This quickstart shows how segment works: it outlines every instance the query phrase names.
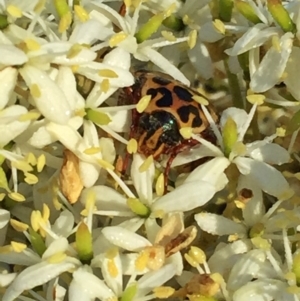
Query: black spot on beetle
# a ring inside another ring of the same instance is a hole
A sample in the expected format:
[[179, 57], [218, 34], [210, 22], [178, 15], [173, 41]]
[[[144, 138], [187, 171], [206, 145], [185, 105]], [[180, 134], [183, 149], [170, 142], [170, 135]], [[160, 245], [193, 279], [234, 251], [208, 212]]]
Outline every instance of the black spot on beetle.
[[165, 86], [166, 85], [170, 84], [171, 82], [170, 80], [162, 77], [160, 77], [156, 76], [152, 78], [153, 82], [159, 85]]
[[172, 98], [172, 94], [169, 90], [169, 89], [162, 87], [158, 88], [155, 88], [157, 89], [152, 88], [147, 91], [147, 95], [151, 95], [152, 99], [158, 96], [158, 95], [162, 95], [161, 96], [156, 102], [157, 107], [161, 108], [170, 107], [172, 106], [173, 102]]
[[173, 91], [176, 95], [179, 98], [184, 101], [190, 102], [194, 101], [192, 97], [193, 95], [190, 91], [185, 88], [184, 88], [180, 86], [174, 86]]
[[[179, 116], [180, 116], [181, 121], [185, 123], [191, 118], [193, 119], [192, 123], [192, 127], [200, 127], [202, 123], [202, 121], [199, 115], [199, 112], [196, 107], [195, 107], [191, 105], [187, 105], [189, 106], [184, 106], [180, 107], [177, 111]], [[190, 116], [190, 114], [194, 115], [194, 117], [192, 116]]]

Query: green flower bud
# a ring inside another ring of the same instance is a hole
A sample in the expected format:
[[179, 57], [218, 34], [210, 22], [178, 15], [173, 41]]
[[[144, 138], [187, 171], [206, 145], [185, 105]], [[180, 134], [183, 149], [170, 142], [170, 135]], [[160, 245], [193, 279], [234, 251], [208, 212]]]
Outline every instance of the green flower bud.
[[231, 152], [233, 147], [237, 141], [238, 135], [237, 126], [235, 122], [232, 118], [229, 117], [226, 122], [223, 129], [223, 133], [224, 153], [227, 158]]
[[234, 1], [232, 0], [219, 0], [219, 19], [224, 22], [229, 22], [231, 19], [232, 11], [234, 3]]
[[235, 2], [235, 6], [238, 11], [247, 19], [253, 23], [255, 24], [260, 23], [261, 23], [261, 21], [257, 15], [256, 15], [254, 10], [249, 3], [240, 0], [236, 0]]
[[76, 237], [75, 242], [76, 240], [76, 246], [79, 258], [83, 263], [89, 264], [91, 260], [93, 257], [92, 236], [87, 226], [83, 221], [79, 226], [76, 233]]
[[288, 12], [283, 6], [281, 2], [281, 0], [268, 0], [267, 3], [268, 9], [271, 14], [273, 18], [278, 24], [285, 32], [291, 32], [295, 33], [296, 31], [296, 27], [292, 20], [291, 19]]

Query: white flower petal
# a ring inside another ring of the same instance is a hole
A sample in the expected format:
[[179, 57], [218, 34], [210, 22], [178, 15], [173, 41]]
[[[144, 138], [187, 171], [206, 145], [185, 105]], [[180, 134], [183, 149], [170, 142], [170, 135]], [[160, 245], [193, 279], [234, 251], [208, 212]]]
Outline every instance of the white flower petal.
[[92, 45], [96, 42], [105, 40], [111, 35], [114, 33], [112, 29], [113, 28], [106, 27], [97, 20], [93, 18], [92, 18], [84, 22], [78, 22], [73, 30], [71, 35], [69, 39], [69, 42], [74, 43], [90, 45]]
[[166, 213], [178, 211], [188, 211], [197, 207], [203, 206], [205, 204], [212, 198], [216, 191], [215, 186], [207, 182], [203, 181], [194, 181], [192, 182], [184, 183], [169, 193], [156, 200], [152, 207], [152, 211], [161, 210]]
[[248, 227], [251, 227], [257, 223], [260, 222], [262, 217], [265, 213], [265, 209], [263, 201], [262, 191], [261, 190], [256, 184], [250, 177], [242, 175], [240, 175], [238, 182], [237, 193], [239, 194], [242, 189], [250, 189], [253, 196], [252, 197], [246, 204], [244, 209], [243, 210], [243, 216], [245, 223]]
[[220, 183], [219, 183], [220, 178], [224, 172], [225, 169], [229, 166], [230, 162], [227, 158], [223, 157], [218, 157], [214, 158], [208, 162], [201, 165], [191, 172], [190, 174], [184, 182], [185, 183], [191, 182], [199, 180], [204, 181], [216, 186], [218, 191], [224, 188], [224, 187], [227, 183], [227, 181]]
[[217, 31], [215, 26], [214, 25], [213, 21], [209, 21], [202, 25], [198, 33], [198, 39], [202, 39], [200, 40], [204, 42], [212, 43], [216, 42], [225, 37], [224, 36], [224, 35]]
[[14, 105], [9, 107], [8, 107], [0, 111], [0, 146], [2, 147], [9, 143], [11, 141], [12, 141], [23, 132], [26, 130], [30, 123], [30, 121], [19, 121], [19, 119], [22, 115], [27, 113], [27, 109], [23, 106], [19, 105]]
[[81, 161], [79, 161], [79, 166], [80, 178], [82, 181], [84, 187], [91, 187], [95, 184], [99, 177], [99, 174], [101, 169], [100, 165], [97, 165], [92, 163]]
[[[211, 272], [212, 273], [219, 273], [224, 276], [225, 272], [226, 274], [226, 278], [228, 272], [236, 262], [237, 258], [238, 255], [246, 253], [252, 249], [252, 244], [250, 240], [237, 240], [230, 244], [220, 243], [224, 245], [223, 247], [217, 246], [216, 250], [209, 259], [208, 262]], [[222, 262], [222, 264], [219, 263]]]
[[257, 185], [265, 192], [269, 194], [280, 198], [289, 188], [289, 184], [281, 173], [273, 167], [263, 162], [256, 161], [252, 159], [243, 157], [238, 157], [233, 160], [239, 170], [242, 174], [247, 175], [252, 178], [252, 181], [256, 182]]
[[232, 48], [225, 51], [228, 55], [232, 56], [236, 56], [245, 52], [249, 50], [260, 46], [263, 44], [270, 38], [274, 35], [279, 33], [279, 29], [274, 27], [267, 27], [267, 25], [260, 23], [258, 23], [252, 27], [239, 39], [236, 42]]
[[142, 275], [150, 271], [149, 270], [146, 266], [143, 270], [137, 270], [136, 267], [136, 261], [140, 255], [137, 253], [128, 253], [124, 254], [121, 254], [122, 268], [123, 275]]
[[229, 290], [234, 291], [246, 284], [251, 282], [254, 279], [260, 278], [265, 279], [276, 278], [277, 274], [270, 262], [267, 258], [265, 252], [261, 250], [257, 249], [258, 250], [252, 250], [242, 256], [235, 264], [231, 270], [227, 282], [227, 286]]
[[0, 209], [0, 229], [4, 228], [8, 223], [10, 218], [10, 212], [4, 209]]
[[51, 80], [47, 73], [41, 70], [31, 66], [25, 66], [19, 70], [28, 87], [32, 88], [33, 85], [36, 85], [38, 90], [39, 95], [37, 96], [34, 92], [33, 96], [36, 106], [41, 113], [48, 119], [54, 122], [61, 124], [66, 124], [69, 120], [71, 116], [71, 109], [69, 104], [64, 94], [54, 81]]
[[16, 68], [14, 68], [8, 67], [0, 71], [0, 89], [1, 93], [0, 104], [0, 110], [2, 110], [7, 104], [10, 98], [15, 87], [17, 78], [18, 72]]
[[64, 237], [59, 237], [59, 238], [51, 242], [51, 243], [43, 254], [41, 258], [46, 259], [58, 253], [64, 253], [67, 249], [69, 246], [68, 240]]
[[55, 81], [60, 89], [62, 90], [71, 109], [74, 110], [76, 109], [76, 104], [77, 94], [75, 77], [70, 67], [60, 66], [59, 70], [58, 68], [58, 73], [56, 78]]
[[0, 253], [0, 261], [9, 264], [15, 264], [24, 266], [28, 266], [33, 265], [39, 262], [40, 262], [40, 257], [33, 251], [27, 248], [26, 250], [20, 253], [21, 252], [14, 252], [4, 253]]
[[51, 228], [54, 233], [63, 237], [68, 237], [70, 234], [73, 228], [74, 224], [74, 216], [71, 212], [67, 210], [63, 210], [55, 221]]
[[95, 206], [96, 206], [98, 210], [104, 211], [106, 210], [110, 211], [114, 211], [129, 212], [130, 210], [127, 205], [126, 203], [127, 199], [126, 197], [119, 193], [114, 189], [104, 185], [97, 185], [92, 187], [84, 189], [81, 194], [80, 198], [80, 202], [84, 205], [86, 204], [87, 199], [90, 194], [94, 195], [95, 199]]
[[228, 119], [228, 118], [232, 118], [236, 124], [237, 125], [237, 129], [243, 128], [248, 118], [248, 115], [245, 110], [244, 110], [237, 108], [232, 107], [225, 110], [224, 110], [220, 119], [220, 126], [223, 131], [223, 129], [224, 127]]
[[140, 48], [140, 52], [146, 56], [147, 56], [150, 61], [151, 61], [160, 68], [166, 73], [173, 77], [175, 79], [179, 81], [188, 86], [190, 85], [190, 84], [189, 80], [185, 77], [181, 71], [169, 62], [169, 60], [162, 56], [160, 53], [153, 49], [149, 47], [145, 47], [141, 49]]
[[131, 111], [125, 110], [118, 110], [120, 111], [112, 112], [108, 112], [109, 118], [110, 116], [111, 121], [107, 126], [116, 132], [128, 132], [131, 124]]
[[[293, 41], [293, 33], [288, 32], [281, 38], [280, 49], [279, 51], [276, 47], [271, 47], [263, 58], [258, 68], [251, 78], [250, 87], [253, 91], [257, 93], [264, 92], [273, 87], [280, 79], [284, 71], [289, 57], [292, 49]], [[276, 62], [276, 64], [273, 63]]]
[[108, 288], [104, 281], [103, 281], [96, 276], [91, 273], [87, 271], [83, 268], [79, 268], [79, 269], [73, 273], [73, 279], [70, 285], [69, 292], [69, 300], [72, 301], [78, 300], [89, 301], [94, 301], [98, 297], [101, 301], [112, 300], [116, 298], [113, 293], [111, 289]]
[[[274, 143], [269, 143], [253, 149], [251, 152], [247, 151], [248, 154], [255, 160], [259, 161], [263, 161], [267, 163], [272, 165], [273, 164], [282, 165], [280, 164], [288, 163], [290, 159], [290, 155], [288, 151], [279, 145]], [[247, 150], [249, 146], [251, 149], [251, 144], [247, 146]]]
[[213, 67], [213, 63], [209, 54], [209, 52], [205, 44], [204, 44], [199, 41], [198, 41], [195, 46], [195, 47], [190, 50], [188, 50], [188, 54], [192, 64], [199, 74], [205, 78], [203, 79], [208, 79], [213, 77], [213, 73], [214, 71]]
[[157, 271], [152, 271], [147, 273], [138, 280], [138, 289], [136, 297], [143, 296], [144, 296], [150, 292], [156, 287], [162, 286], [165, 283], [174, 276], [176, 271], [176, 267], [172, 264], [167, 264]]
[[[123, 281], [122, 264], [121, 259], [119, 253], [117, 255], [112, 258], [112, 259], [105, 256], [104, 257], [101, 267], [101, 269], [105, 282], [114, 293], [116, 296], [120, 296], [122, 294], [123, 286]], [[112, 261], [117, 272], [117, 275], [114, 274], [112, 275], [111, 271]]]
[[2, 288], [7, 286], [15, 279], [18, 274], [16, 273], [6, 273], [8, 274], [1, 273], [0, 276], [0, 287]]
[[64, 272], [68, 271], [75, 268], [80, 262], [73, 258], [67, 257], [64, 261], [56, 264], [52, 264], [47, 262], [41, 262], [35, 265], [29, 267], [22, 271], [16, 278], [13, 282], [6, 290], [3, 296], [2, 301], [12, 301], [20, 295], [23, 291], [28, 290], [41, 285], [58, 276]]
[[116, 151], [114, 146], [114, 142], [111, 138], [101, 137], [99, 140], [99, 146], [101, 150], [102, 156], [104, 160], [112, 164], [114, 163], [116, 156]]
[[150, 166], [146, 171], [142, 172], [139, 171], [139, 167], [142, 165], [145, 160], [143, 156], [137, 153], [133, 155], [133, 161], [131, 167], [131, 175], [134, 186], [137, 192], [139, 197], [143, 202], [147, 202], [152, 201], [152, 194], [153, 190], [152, 185], [155, 173], [155, 168], [153, 162]]
[[194, 216], [196, 221], [198, 225], [202, 230], [214, 235], [219, 235], [217, 236], [236, 234], [242, 236], [246, 235], [247, 230], [246, 227], [242, 224], [237, 223], [227, 218], [220, 215], [208, 213], [199, 213]]
[[299, 82], [298, 80], [300, 76], [300, 69], [297, 63], [298, 62], [300, 61], [300, 51], [299, 47], [292, 47], [292, 51], [286, 66], [285, 72], [287, 76], [284, 78], [284, 82], [286, 85], [288, 90], [296, 100], [300, 101], [300, 95]]
[[119, 47], [117, 47], [113, 49], [107, 54], [106, 54], [102, 62], [108, 65], [117, 67], [121, 68], [125, 70], [129, 70], [131, 65], [131, 63], [130, 54], [126, 51]]
[[236, 290], [233, 294], [232, 301], [272, 301], [274, 300], [279, 301], [294, 301], [294, 294], [287, 293], [287, 284], [281, 281], [272, 279], [267, 279], [263, 280], [257, 280], [250, 282]]
[[1, 56], [0, 57], [0, 64], [3, 65], [10, 66], [17, 65], [21, 65], [27, 62], [28, 60], [27, 56], [26, 55], [23, 51], [16, 47], [12, 45], [6, 45], [2, 44], [0, 47]]
[[[79, 65], [77, 72], [96, 82], [101, 82], [105, 79], [108, 79], [111, 87], [116, 87], [118, 88], [130, 86], [134, 83], [134, 79], [132, 74], [130, 72], [119, 67], [115, 67], [115, 66], [102, 63], [94, 62], [90, 62], [92, 63]], [[104, 77], [99, 74], [99, 71], [103, 70], [107, 70], [106, 69], [112, 70], [113, 72], [117, 74], [117, 77], [112, 78], [108, 78]]]
[[141, 236], [128, 230], [121, 227], [116, 226], [112, 226], [110, 227], [105, 227], [102, 231], [102, 232], [107, 239], [108, 240], [113, 244], [126, 250], [131, 251], [138, 251], [143, 248], [149, 246], [151, 246], [151, 244], [148, 240]]

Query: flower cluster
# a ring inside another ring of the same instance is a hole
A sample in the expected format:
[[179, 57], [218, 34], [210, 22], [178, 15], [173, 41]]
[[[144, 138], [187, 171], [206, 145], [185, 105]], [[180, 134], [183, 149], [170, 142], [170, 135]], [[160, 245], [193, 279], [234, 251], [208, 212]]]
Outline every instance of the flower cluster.
[[[0, 6], [0, 298], [4, 301], [22, 300], [57, 301], [67, 300], [136, 301], [179, 298], [192, 301], [300, 300], [300, 254], [299, 239], [300, 209], [299, 205], [300, 189], [299, 164], [300, 92], [298, 81], [300, 74], [300, 2], [296, 0], [202, 0], [81, 0], [2, 0]], [[157, 75], [154, 88], [143, 78], [137, 78], [137, 70], [147, 70]], [[153, 104], [160, 96], [162, 105]]]

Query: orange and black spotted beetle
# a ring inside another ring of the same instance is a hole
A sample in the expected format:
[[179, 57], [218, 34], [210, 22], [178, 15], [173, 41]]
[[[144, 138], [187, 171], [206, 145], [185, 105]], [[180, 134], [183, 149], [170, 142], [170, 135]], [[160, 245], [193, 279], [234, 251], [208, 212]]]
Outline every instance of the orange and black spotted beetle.
[[[124, 88], [122, 97], [128, 103], [138, 103], [139, 100], [146, 95], [152, 96], [149, 104], [141, 114], [133, 109], [132, 118], [132, 123], [130, 131], [130, 138], [136, 139], [138, 143], [138, 152], [145, 155], [147, 157], [151, 155], [157, 161], [163, 153], [169, 156], [164, 173], [165, 179], [165, 194], [167, 189], [168, 175], [174, 158], [181, 152], [198, 144], [199, 142], [193, 139], [185, 139], [180, 133], [180, 129], [187, 127], [192, 129], [194, 134], [199, 135], [205, 139], [215, 143], [216, 139], [203, 112], [200, 104], [194, 100], [195, 96], [205, 97], [198, 92], [171, 78], [167, 75], [159, 72], [150, 72], [142, 70], [134, 72], [135, 81], [134, 85], [130, 87]], [[214, 121], [218, 123], [218, 116], [211, 105], [207, 107]]]

